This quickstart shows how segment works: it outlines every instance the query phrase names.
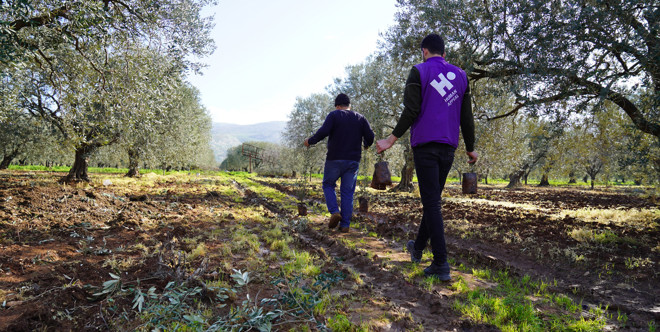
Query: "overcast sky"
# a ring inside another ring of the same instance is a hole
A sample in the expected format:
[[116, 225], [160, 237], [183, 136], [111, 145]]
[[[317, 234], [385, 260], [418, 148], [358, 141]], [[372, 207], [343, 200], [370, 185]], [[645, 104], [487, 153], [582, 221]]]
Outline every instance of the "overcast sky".
[[269, 121], [287, 121], [297, 97], [306, 97], [313, 93], [325, 92], [325, 87], [333, 82], [334, 77], [343, 77], [347, 65], [359, 63], [376, 50], [380, 34], [394, 24], [395, 0], [339, 0], [329, 1], [307, 0], [291, 0], [269, 1], [264, 0], [222, 1], [216, 6], [205, 10], [206, 16], [215, 13], [215, 24], [213, 35], [217, 48], [213, 55], [204, 60], [209, 65], [202, 76], [191, 76], [188, 80], [200, 90], [202, 102], [210, 112], [214, 122], [224, 122], [238, 124], [250, 124]]

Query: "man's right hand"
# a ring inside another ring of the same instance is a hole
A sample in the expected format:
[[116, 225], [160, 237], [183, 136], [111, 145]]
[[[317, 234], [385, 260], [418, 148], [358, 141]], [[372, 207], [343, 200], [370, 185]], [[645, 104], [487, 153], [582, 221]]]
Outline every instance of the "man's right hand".
[[378, 140], [376, 144], [377, 148], [377, 153], [380, 153], [388, 149], [395, 143], [398, 138], [394, 135], [390, 135], [387, 139]]
[[306, 140], [305, 138], [304, 145], [305, 147], [309, 147], [310, 145], [307, 138]]
[[468, 161], [469, 164], [475, 164], [478, 159], [478, 153], [475, 151], [471, 151], [473, 152], [466, 152], [466, 154], [471, 158]]

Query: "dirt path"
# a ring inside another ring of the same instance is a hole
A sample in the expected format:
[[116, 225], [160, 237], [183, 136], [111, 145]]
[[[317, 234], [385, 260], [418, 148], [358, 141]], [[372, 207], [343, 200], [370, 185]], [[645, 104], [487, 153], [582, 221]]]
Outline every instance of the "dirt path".
[[[547, 282], [551, 290], [569, 295], [581, 302], [584, 310], [604, 305], [612, 312], [626, 314], [631, 326], [646, 327], [649, 321], [660, 321], [660, 292], [657, 287], [659, 279], [654, 267], [659, 256], [656, 247], [660, 238], [657, 227], [641, 230], [628, 226], [587, 223], [597, 233], [612, 230], [622, 238], [631, 239], [615, 243], [605, 252], [597, 248], [578, 253], [591, 258], [586, 264], [571, 262], [562, 256], [552, 259], [550, 252], [564, 253], [582, 245], [566, 235], [567, 229], [584, 226], [584, 221], [569, 217], [558, 220], [551, 215], [570, 208], [637, 209], [657, 209], [657, 204], [638, 197], [620, 193], [598, 193], [573, 190], [551, 190], [510, 191], [495, 189], [482, 191], [477, 199], [463, 198], [456, 188], [449, 187], [449, 202], [444, 204], [445, 221], [453, 227], [461, 223], [461, 218], [468, 218], [471, 226], [482, 230], [476, 232], [505, 232], [521, 237], [520, 243], [481, 236], [460, 236], [450, 230], [447, 235], [448, 249], [457, 262], [509, 271], [520, 278], [526, 275]], [[414, 197], [392, 199], [390, 195], [378, 195], [372, 201], [370, 214], [355, 212], [358, 221], [366, 226], [364, 231], [351, 233], [354, 239], [365, 238], [368, 232], [374, 232], [391, 245], [385, 249], [366, 245], [364, 250], [379, 257], [386, 256], [385, 250], [401, 252], [405, 239], [415, 238], [421, 207]], [[393, 301], [426, 320], [434, 309], [419, 309], [419, 305], [410, 309], [409, 295], [412, 290], [424, 294], [422, 303], [438, 303], [441, 308], [448, 309], [441, 291], [435, 290], [430, 294], [418, 286], [412, 286], [401, 276], [381, 268], [378, 263], [371, 263], [363, 254], [357, 264], [351, 263], [350, 267], [376, 280], [385, 280], [384, 292], [393, 295]], [[311, 247], [314, 242], [335, 257], [341, 257], [352, 251], [335, 240], [338, 235], [330, 234], [320, 226], [304, 237]], [[638, 268], [630, 272], [621, 269], [626, 262], [637, 255], [650, 257], [650, 265]], [[283, 184], [273, 184], [262, 182], [289, 194], [294, 191]], [[612, 268], [616, 264], [618, 270], [602, 271], [603, 266]], [[313, 197], [315, 204], [322, 204], [322, 197]], [[633, 238], [643, 238], [645, 242], [633, 242]], [[451, 326], [461, 326], [450, 318]], [[393, 289], [408, 289], [399, 294]], [[524, 242], [527, 235], [533, 245]], [[536, 255], [529, 255], [532, 250], [537, 250]]]
[[[299, 238], [304, 245], [314, 249], [319, 253], [325, 253], [336, 261], [341, 268], [350, 271], [357, 271], [370, 291], [376, 296], [381, 297], [391, 302], [393, 309], [402, 311], [411, 315], [416, 323], [431, 331], [452, 330], [492, 331], [498, 329], [488, 326], [474, 325], [461, 319], [451, 308], [452, 301], [443, 292], [447, 292], [446, 288], [429, 291], [407, 281], [399, 274], [383, 267], [385, 262], [377, 258], [371, 259], [366, 256], [365, 252], [347, 248], [339, 243], [336, 238], [349, 238], [356, 239], [365, 235], [357, 232], [350, 234], [341, 234], [335, 231], [327, 231], [321, 230], [325, 225], [325, 218], [314, 216], [315, 226], [300, 234]], [[382, 250], [397, 250], [386, 245]], [[403, 253], [399, 252], [397, 258], [408, 257]], [[393, 262], [397, 264], [404, 264], [403, 260]], [[371, 247], [372, 252], [383, 252]]]
[[[495, 289], [498, 284], [475, 276], [472, 267], [505, 270], [520, 280], [526, 275], [547, 282], [549, 289], [583, 301], [580, 315], [587, 315], [590, 307], [609, 303], [609, 328], [620, 329], [615, 320], [617, 310], [628, 315], [627, 329], [647, 329], [649, 321], [658, 321], [658, 232], [653, 223], [636, 225], [634, 221], [585, 221], [578, 216], [561, 214], [579, 208], [620, 209], [631, 215], [658, 207], [652, 202], [622, 193], [597, 193], [590, 198], [588, 192], [552, 190], [507, 191], [494, 188], [483, 190], [479, 196], [463, 196], [450, 184], [444, 206], [453, 279], [449, 284], [425, 279], [420, 270], [431, 262], [428, 254], [421, 265], [411, 264], [403, 244], [415, 234], [421, 214], [417, 196], [382, 192], [372, 193], [369, 213], [355, 213], [353, 228], [347, 234], [327, 229], [322, 198], [315, 184], [309, 184], [309, 215], [303, 218], [295, 214], [295, 185], [276, 179], [165, 177], [136, 181], [112, 177], [116, 185], [70, 186], [57, 185], [52, 174], [35, 172], [0, 174], [0, 294], [5, 302], [0, 310], [0, 330], [24, 331], [39, 330], [113, 330], [119, 322], [126, 329], [134, 329], [140, 316], [132, 309], [134, 297], [116, 296], [116, 303], [94, 298], [111, 273], [119, 273], [128, 290], [139, 280], [144, 290], [153, 287], [160, 293], [170, 281], [193, 276], [205, 284], [228, 284], [233, 268], [252, 272], [256, 280], [250, 293], [261, 298], [277, 293], [270, 283], [271, 270], [279, 271], [290, 259], [280, 257], [262, 235], [280, 229], [291, 235], [290, 250], [319, 256], [323, 274], [342, 270], [348, 277], [331, 288], [340, 309], [318, 317], [325, 324], [336, 314], [346, 315], [354, 327], [366, 321], [373, 331], [497, 331], [494, 326], [473, 323], [454, 309], [455, 301], [464, 296], [454, 283], [460, 280], [471, 289]], [[245, 294], [238, 292], [228, 305], [239, 306]], [[592, 237], [582, 242], [575, 239], [575, 234]], [[249, 184], [253, 180], [279, 191]], [[271, 193], [286, 193], [284, 200]], [[215, 315], [227, 313], [215, 307]], [[597, 235], [606, 242], [593, 242]]]
[[[309, 227], [302, 231], [293, 233], [300, 242], [302, 247], [315, 252], [321, 257], [333, 259], [338, 268], [348, 273], [357, 272], [363, 281], [367, 297], [383, 299], [390, 311], [402, 313], [411, 317], [412, 321], [401, 321], [393, 325], [383, 327], [383, 331], [407, 331], [420, 326], [429, 331], [498, 331], [496, 327], [477, 324], [464, 320], [451, 308], [452, 302], [449, 297], [453, 292], [440, 285], [430, 291], [408, 281], [400, 274], [387, 267], [392, 264], [400, 265], [409, 264], [409, 255], [402, 251], [396, 243], [372, 239], [367, 246], [360, 250], [349, 248], [341, 243], [342, 239], [359, 241], [367, 236], [362, 232], [355, 230], [345, 234], [327, 228], [326, 217], [312, 213], [307, 216], [311, 222]], [[267, 200], [256, 197], [252, 200], [262, 203], [271, 211], [290, 217], [285, 210], [275, 206]], [[264, 180], [259, 183], [271, 186], [291, 196], [291, 193], [280, 186], [274, 186]], [[377, 253], [375, 257], [367, 258], [367, 252]], [[378, 255], [389, 258], [384, 261]]]

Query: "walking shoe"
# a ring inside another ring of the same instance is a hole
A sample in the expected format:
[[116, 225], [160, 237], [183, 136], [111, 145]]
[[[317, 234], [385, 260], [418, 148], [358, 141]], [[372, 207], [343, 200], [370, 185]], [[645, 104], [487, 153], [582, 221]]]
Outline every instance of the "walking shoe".
[[406, 245], [406, 250], [410, 253], [411, 261], [414, 263], [420, 263], [422, 257], [423, 251], [414, 249], [414, 245], [415, 241], [413, 240], [409, 240]]
[[350, 228], [351, 227], [346, 226], [348, 227], [340, 227], [339, 230], [341, 233], [348, 233]]
[[446, 261], [444, 264], [438, 265], [434, 263], [433, 263], [428, 267], [424, 269], [424, 272], [426, 276], [433, 276], [437, 278], [442, 281], [448, 281], [451, 279], [450, 274], [450, 267], [449, 265]]
[[328, 227], [331, 229], [336, 228], [339, 223], [342, 219], [341, 214], [339, 213], [333, 213], [330, 218], [329, 220]]

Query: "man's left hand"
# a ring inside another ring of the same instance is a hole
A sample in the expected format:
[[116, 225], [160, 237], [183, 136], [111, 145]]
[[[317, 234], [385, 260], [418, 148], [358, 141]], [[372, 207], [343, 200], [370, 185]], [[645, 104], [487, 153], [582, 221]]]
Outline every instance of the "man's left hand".
[[471, 158], [468, 161], [469, 164], [475, 164], [478, 159], [478, 153], [476, 151], [472, 151], [470, 152], [466, 152], [466, 154]]
[[304, 145], [305, 147], [309, 147], [310, 145], [307, 138], [306, 140], [305, 138]]

